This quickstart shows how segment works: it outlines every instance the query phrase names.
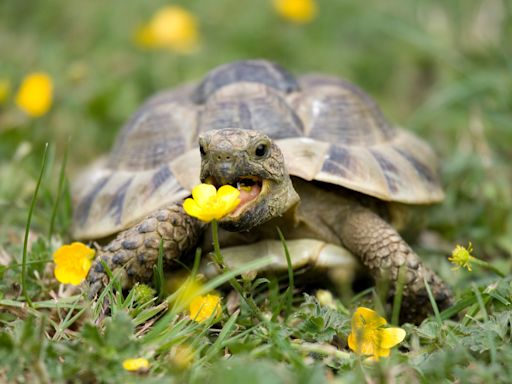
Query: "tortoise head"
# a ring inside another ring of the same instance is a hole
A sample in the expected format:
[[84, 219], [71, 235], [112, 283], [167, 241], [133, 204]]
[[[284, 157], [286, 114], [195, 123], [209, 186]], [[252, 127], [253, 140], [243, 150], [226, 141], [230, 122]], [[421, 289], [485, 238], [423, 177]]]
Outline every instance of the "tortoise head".
[[273, 218], [281, 215], [289, 208], [298, 202], [299, 198], [292, 185], [281, 150], [269, 137], [259, 131], [236, 129], [221, 129], [207, 132], [199, 136], [199, 147], [201, 154], [201, 169], [200, 178], [202, 182], [212, 184], [218, 188], [223, 185], [231, 185], [240, 190], [240, 203], [236, 210], [219, 221], [220, 225], [227, 230], [236, 231], [248, 230]]

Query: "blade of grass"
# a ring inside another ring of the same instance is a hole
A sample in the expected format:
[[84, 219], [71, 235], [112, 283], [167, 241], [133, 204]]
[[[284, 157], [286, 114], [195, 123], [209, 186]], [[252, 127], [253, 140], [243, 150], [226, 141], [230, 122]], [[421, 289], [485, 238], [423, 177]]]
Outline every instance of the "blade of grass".
[[374, 295], [375, 288], [373, 287], [369, 287], [354, 295], [351, 299], [351, 303], [355, 303], [363, 299], [365, 296], [370, 295]]
[[399, 318], [402, 300], [403, 294], [403, 288], [405, 283], [405, 279], [407, 270], [406, 264], [403, 264], [400, 268], [398, 274], [398, 278], [396, 283], [395, 292], [393, 303], [392, 315], [391, 324], [398, 326], [399, 324]]
[[[101, 263], [104, 269], [105, 274], [108, 276], [109, 282], [107, 286], [111, 286], [117, 290], [118, 291], [122, 291], [122, 287], [121, 284], [118, 279], [114, 275], [112, 271], [105, 261], [101, 259], [100, 258], [100, 263]], [[105, 289], [103, 290], [106, 290], [106, 286]]]
[[[81, 296], [75, 295], [65, 298], [60, 298], [58, 301], [54, 300], [48, 300], [42, 301], [32, 302], [32, 307], [35, 309], [43, 309], [66, 308], [75, 308], [75, 301]], [[0, 302], [0, 306], [7, 306], [19, 308], [23, 308], [27, 305], [25, 302], [7, 299], [2, 299]]]
[[[266, 320], [254, 301], [253, 297], [245, 291], [239, 283], [236, 278], [232, 277], [229, 281], [232, 287], [236, 290], [240, 297], [248, 306], [251, 311], [260, 321], [265, 322]], [[220, 247], [218, 233], [218, 222], [214, 219], [211, 223], [212, 237], [214, 248], [214, 260], [217, 264], [221, 271], [225, 272], [229, 272], [230, 268], [225, 265], [223, 256], [221, 252]]]
[[472, 297], [468, 297], [470, 298], [465, 298], [461, 300], [460, 300], [450, 307], [442, 311], [440, 314], [442, 320], [446, 320], [449, 319], [457, 314], [463, 310], [469, 307], [475, 303], [475, 299]]
[[294, 275], [290, 256], [288, 248], [284, 237], [279, 227], [276, 227], [278, 234], [284, 250], [287, 263], [289, 285], [285, 293], [286, 297], [286, 317], [290, 316], [292, 309], [292, 305], [294, 286]]
[[[255, 270], [270, 265], [273, 261], [273, 257], [264, 257], [241, 266], [228, 272], [225, 272], [221, 275], [209, 281], [198, 290], [197, 295], [204, 295], [229, 281], [236, 276], [251, 270]], [[172, 306], [168, 312], [161, 318], [143, 338], [143, 342], [150, 341], [157, 335], [164, 331], [175, 316], [185, 308], [182, 306]], [[170, 303], [175, 302], [178, 296], [181, 293], [179, 289], [177, 291], [170, 295], [165, 299], [165, 302]]]
[[386, 308], [385, 304], [389, 296], [389, 292], [391, 284], [391, 279], [388, 273], [385, 273], [378, 277], [375, 282], [375, 289], [373, 292], [373, 301], [375, 306], [375, 310], [383, 316], [386, 317]]
[[158, 305], [149, 307], [140, 312], [133, 320], [135, 325], [137, 326], [143, 324], [161, 312], [165, 311], [168, 307], [165, 303], [164, 303]]
[[[216, 277], [212, 279], [202, 286], [196, 293], [196, 295], [204, 295], [210, 292], [220, 286], [229, 281], [235, 277], [252, 270], [257, 270], [265, 267], [269, 265], [273, 262], [273, 258], [270, 256], [252, 261], [232, 270], [227, 271]], [[180, 294], [180, 290], [178, 290], [172, 294], [165, 299], [166, 302], [171, 303], [175, 302], [177, 298]], [[176, 306], [171, 309], [176, 313], [182, 310], [184, 308]]]
[[[481, 309], [480, 305], [479, 304], [475, 297], [475, 299], [476, 303], [471, 307], [470, 307], [463, 320], [462, 319], [462, 323], [465, 327], [469, 325], [471, 321], [474, 321], [474, 318]], [[490, 300], [491, 298], [492, 297], [488, 296], [484, 299], [483, 300], [485, 306]]]
[[154, 273], [155, 287], [157, 291], [159, 299], [163, 299], [164, 293], [164, 282], [163, 259], [163, 252], [164, 254], [163, 245], [163, 238], [161, 238], [159, 246], [159, 252], [156, 266], [154, 266]]
[[191, 273], [191, 276], [196, 276], [200, 266], [201, 256], [202, 256], [202, 252], [201, 248], [197, 248], [195, 253], [194, 262]]
[[[481, 294], [479, 290], [475, 284], [472, 284], [472, 290], [476, 298], [485, 321], [489, 323], [489, 316]], [[487, 329], [486, 334], [488, 338], [490, 349], [491, 361], [493, 365], [496, 364], [497, 359], [497, 355], [496, 346], [493, 337], [488, 329]]]
[[67, 329], [79, 319], [81, 318], [83, 314], [87, 309], [86, 307], [83, 307], [74, 315], [71, 317], [74, 308], [70, 309], [67, 316], [66, 317], [59, 325], [54, 336], [53, 335], [52, 340], [59, 340], [66, 329]]
[[69, 145], [66, 145], [60, 170], [59, 175], [58, 187], [57, 192], [55, 203], [53, 206], [51, 217], [49, 230], [48, 235], [48, 241], [50, 244], [54, 229], [55, 221], [57, 214], [62, 193], [65, 177], [65, 171], [67, 163]]
[[[198, 329], [203, 328], [200, 323], [193, 322], [184, 317], [179, 319], [177, 314], [168, 311], [162, 318], [158, 320], [150, 330], [140, 338], [141, 344], [145, 345], [160, 344], [159, 348], [165, 343], [172, 343], [174, 339], [191, 334], [197, 334]], [[203, 329], [207, 331], [207, 328]]]
[[433, 296], [430, 286], [427, 280], [425, 275], [424, 278], [424, 282], [427, 293], [437, 321], [441, 326], [442, 322], [442, 319], [440, 315], [439, 309], [436, 302], [434, 297]]
[[28, 305], [32, 307], [32, 302], [28, 294], [27, 289], [27, 258], [28, 240], [30, 229], [32, 217], [36, 202], [38, 193], [41, 185], [46, 166], [48, 149], [49, 145], [46, 142], [44, 149], [41, 168], [36, 187], [34, 192], [29, 210], [25, 231], [23, 247], [22, 262], [21, 283], [22, 293]]
[[224, 347], [224, 342], [233, 330], [237, 319], [239, 314], [239, 309], [233, 313], [233, 314], [222, 328], [221, 332], [214, 343], [209, 349], [205, 356], [201, 359], [200, 364], [208, 361], [220, 350]]

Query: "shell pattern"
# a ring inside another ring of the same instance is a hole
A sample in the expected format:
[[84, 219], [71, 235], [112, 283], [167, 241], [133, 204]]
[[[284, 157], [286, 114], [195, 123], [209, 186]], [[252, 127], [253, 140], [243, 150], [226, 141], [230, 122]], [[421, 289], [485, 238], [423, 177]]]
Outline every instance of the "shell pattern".
[[414, 135], [387, 122], [379, 108], [361, 89], [342, 79], [324, 75], [304, 75], [296, 78], [280, 66], [263, 60], [253, 60], [226, 64], [213, 70], [197, 85], [188, 85], [158, 94], [147, 101], [123, 127], [108, 158], [100, 160], [79, 176], [72, 187], [74, 206], [74, 237], [81, 239], [105, 237], [127, 227], [158, 208], [182, 200], [199, 181], [200, 156], [197, 147], [197, 134], [210, 129], [236, 128], [260, 130], [276, 141], [283, 152], [289, 173], [307, 180], [317, 180], [338, 185], [388, 201], [416, 204], [434, 203], [443, 199], [443, 192], [439, 182], [437, 158], [428, 145]]

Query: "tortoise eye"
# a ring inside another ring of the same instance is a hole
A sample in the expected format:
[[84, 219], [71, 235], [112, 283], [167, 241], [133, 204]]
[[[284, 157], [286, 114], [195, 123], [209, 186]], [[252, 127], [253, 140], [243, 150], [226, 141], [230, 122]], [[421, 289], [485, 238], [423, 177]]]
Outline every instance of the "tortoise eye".
[[205, 156], [206, 154], [206, 152], [202, 144], [200, 144], [199, 147], [200, 152], [201, 156]]
[[268, 145], [264, 144], [265, 143], [261, 143], [257, 145], [255, 149], [255, 156], [257, 157], [261, 157], [265, 156], [268, 152]]

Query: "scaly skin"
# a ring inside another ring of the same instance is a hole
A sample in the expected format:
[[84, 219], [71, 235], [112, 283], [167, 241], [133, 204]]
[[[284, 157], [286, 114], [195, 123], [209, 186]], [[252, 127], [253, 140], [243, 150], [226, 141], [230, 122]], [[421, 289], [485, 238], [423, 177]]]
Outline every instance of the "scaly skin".
[[402, 305], [401, 321], [419, 322], [432, 313], [432, 309], [425, 286], [424, 279], [428, 282], [438, 306], [441, 310], [452, 304], [452, 298], [450, 290], [437, 275], [424, 265], [418, 256], [401, 237], [393, 227], [376, 214], [369, 210], [360, 206], [351, 205], [347, 210], [344, 218], [340, 223], [339, 235], [344, 245], [354, 254], [360, 258], [363, 263], [369, 270], [373, 277], [378, 278], [382, 277], [389, 278], [393, 285], [390, 294], [394, 294], [394, 284], [397, 280], [400, 267], [405, 264], [407, 266]]
[[160, 244], [162, 239], [164, 263], [168, 264], [173, 259], [181, 256], [195, 247], [200, 236], [207, 225], [187, 215], [180, 204], [176, 204], [169, 207], [158, 210], [127, 230], [121, 232], [107, 245], [97, 250], [97, 256], [89, 272], [87, 279], [89, 286], [89, 296], [93, 297], [109, 280], [100, 261], [102, 259], [120, 280], [123, 287], [130, 287], [137, 282], [146, 282], [151, 280], [153, 271], [158, 259]]

